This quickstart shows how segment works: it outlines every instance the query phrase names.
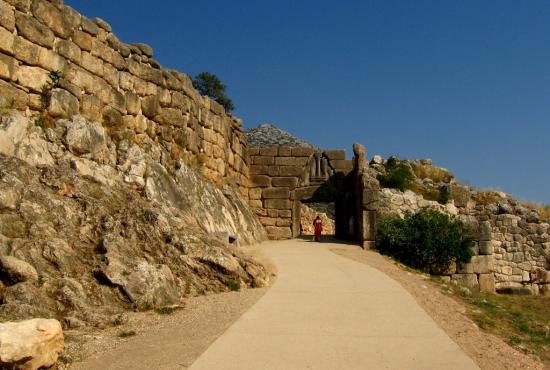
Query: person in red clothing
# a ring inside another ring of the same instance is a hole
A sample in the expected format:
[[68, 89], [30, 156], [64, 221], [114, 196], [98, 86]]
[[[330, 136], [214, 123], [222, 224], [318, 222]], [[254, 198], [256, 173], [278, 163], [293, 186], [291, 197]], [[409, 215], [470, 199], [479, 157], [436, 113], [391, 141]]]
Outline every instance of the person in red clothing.
[[319, 242], [320, 242], [320, 238], [322, 233], [323, 225], [322, 227], [322, 222], [319, 216], [317, 216], [313, 223], [314, 229], [314, 241]]

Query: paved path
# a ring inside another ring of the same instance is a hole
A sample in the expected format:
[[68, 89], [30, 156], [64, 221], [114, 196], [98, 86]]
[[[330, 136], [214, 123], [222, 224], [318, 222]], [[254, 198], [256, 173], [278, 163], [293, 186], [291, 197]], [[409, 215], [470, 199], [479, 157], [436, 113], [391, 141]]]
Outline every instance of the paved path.
[[291, 241], [265, 243], [265, 254], [272, 258], [279, 271], [278, 280], [265, 296], [209, 347], [190, 368], [195, 370], [206, 369], [384, 369], [477, 369], [476, 365], [460, 349], [432, 320], [400, 285], [379, 271], [332, 253], [326, 248], [330, 245], [295, 240]]

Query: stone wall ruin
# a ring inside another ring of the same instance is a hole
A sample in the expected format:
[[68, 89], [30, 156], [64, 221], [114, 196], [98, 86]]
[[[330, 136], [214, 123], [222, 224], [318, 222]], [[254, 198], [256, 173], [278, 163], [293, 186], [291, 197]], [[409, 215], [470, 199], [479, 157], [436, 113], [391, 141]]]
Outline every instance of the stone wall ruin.
[[[0, 0], [0, 108], [14, 108], [34, 117], [44, 111], [54, 119], [71, 117], [78, 114], [103, 124], [114, 138], [131, 140], [146, 149], [149, 141], [160, 143], [168, 153], [158, 160], [163, 164], [176, 164], [179, 160], [197, 166], [206, 177], [220, 185], [225, 182], [235, 182], [246, 193], [248, 177], [245, 151], [246, 143], [240, 120], [226, 113], [219, 104], [197, 93], [188, 76], [175, 70], [163, 69], [153, 57], [153, 48], [144, 44], [127, 44], [120, 41], [106, 22], [98, 18], [91, 21], [60, 1], [32, 0]], [[48, 73], [58, 70], [62, 75], [59, 85], [52, 90], [46, 107], [41, 95], [43, 88], [49, 82]]]

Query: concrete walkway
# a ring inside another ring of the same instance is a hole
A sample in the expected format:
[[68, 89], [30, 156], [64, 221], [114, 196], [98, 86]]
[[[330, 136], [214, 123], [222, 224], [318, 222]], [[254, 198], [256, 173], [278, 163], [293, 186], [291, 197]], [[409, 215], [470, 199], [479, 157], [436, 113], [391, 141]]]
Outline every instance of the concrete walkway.
[[278, 280], [265, 296], [209, 347], [190, 368], [195, 370], [206, 369], [361, 369], [477, 369], [475, 363], [445, 334], [400, 285], [379, 271], [332, 253], [327, 249], [329, 245], [295, 240], [291, 241], [265, 243], [263, 250], [273, 260], [279, 271]]

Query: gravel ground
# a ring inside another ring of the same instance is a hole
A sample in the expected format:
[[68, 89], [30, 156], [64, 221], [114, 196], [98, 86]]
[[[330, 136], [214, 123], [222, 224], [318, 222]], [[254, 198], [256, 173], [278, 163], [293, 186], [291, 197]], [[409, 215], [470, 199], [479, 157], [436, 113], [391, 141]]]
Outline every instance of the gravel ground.
[[469, 357], [473, 359], [480, 368], [486, 370], [545, 369], [541, 363], [509, 346], [499, 338], [480, 330], [477, 325], [465, 315], [466, 309], [461, 303], [441, 292], [438, 287], [427, 281], [428, 277], [424, 275], [406, 271], [390, 259], [372, 251], [364, 251], [360, 247], [349, 245], [342, 245], [331, 249], [334, 253], [368, 265], [381, 271], [402, 285], [443, 330], [456, 342]]
[[[217, 338], [261, 297], [269, 288], [259, 288], [190, 298], [185, 300], [183, 308], [168, 315], [162, 315], [155, 312], [129, 313], [128, 322], [116, 327], [109, 328], [97, 333], [65, 333], [69, 339], [66, 357], [86, 359], [82, 362], [72, 363], [68, 368], [85, 370], [130, 369], [186, 369]], [[120, 338], [120, 333], [128, 333], [133, 331], [137, 334], [126, 338]]]

